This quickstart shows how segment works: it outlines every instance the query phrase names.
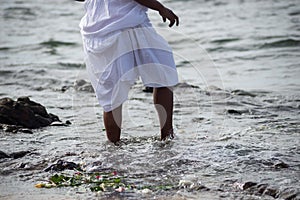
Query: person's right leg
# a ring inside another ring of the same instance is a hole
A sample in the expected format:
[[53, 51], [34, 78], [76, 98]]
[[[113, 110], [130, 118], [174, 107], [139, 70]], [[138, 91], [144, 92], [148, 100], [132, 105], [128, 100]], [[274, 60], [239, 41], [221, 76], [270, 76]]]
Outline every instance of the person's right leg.
[[153, 95], [153, 96], [155, 107], [158, 113], [160, 123], [161, 133], [161, 140], [164, 140], [168, 137], [174, 138], [173, 127], [173, 93], [172, 88], [164, 87], [160, 87], [162, 88], [154, 88]]
[[114, 143], [118, 142], [120, 139], [121, 132], [122, 114], [122, 105], [117, 108], [109, 112], [104, 112], [103, 114], [103, 118], [107, 136], [108, 140]]

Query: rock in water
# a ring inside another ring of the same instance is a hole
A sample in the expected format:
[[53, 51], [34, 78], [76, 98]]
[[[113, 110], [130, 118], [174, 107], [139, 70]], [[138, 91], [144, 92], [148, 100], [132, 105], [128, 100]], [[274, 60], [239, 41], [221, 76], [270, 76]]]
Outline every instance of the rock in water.
[[10, 154], [6, 154], [6, 153], [0, 150], [0, 159], [7, 158], [12, 158], [14, 159], [21, 158], [28, 154], [29, 153], [31, 152], [29, 151], [24, 151], [14, 152]]
[[43, 127], [50, 125], [53, 121], [60, 121], [57, 116], [47, 112], [44, 106], [31, 100], [27, 97], [19, 97], [16, 102], [10, 98], [4, 98], [0, 99], [0, 124], [4, 124], [20, 126], [20, 127], [33, 129]]
[[73, 162], [64, 161], [62, 160], [58, 160], [57, 163], [50, 166], [45, 169], [44, 171], [48, 172], [49, 171], [62, 171], [66, 169], [73, 170], [81, 170], [79, 165]]
[[5, 153], [4, 152], [0, 150], [0, 159], [5, 158], [10, 158], [10, 156]]
[[90, 92], [94, 92], [94, 90], [90, 82], [88, 82], [82, 79], [78, 80], [76, 80], [75, 84], [74, 82], [74, 87], [76, 91], [81, 91]]
[[275, 169], [288, 168], [289, 168], [289, 165], [281, 161], [279, 162], [274, 164]]
[[10, 154], [10, 157], [15, 158], [13, 159], [22, 158], [23, 157], [29, 153], [31, 152], [27, 151], [20, 151], [18, 152], [14, 152]]

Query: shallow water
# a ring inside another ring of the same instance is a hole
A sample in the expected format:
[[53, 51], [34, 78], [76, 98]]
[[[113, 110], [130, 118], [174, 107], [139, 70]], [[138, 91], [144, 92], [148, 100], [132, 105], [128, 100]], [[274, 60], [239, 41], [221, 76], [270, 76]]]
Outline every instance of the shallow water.
[[[0, 132], [1, 150], [8, 153], [26, 150], [32, 152], [21, 159], [0, 159], [0, 198], [6, 199], [31, 198], [58, 198], [64, 199], [117, 198], [137, 199], [141, 198], [206, 199], [259, 199], [261, 195], [237, 189], [235, 184], [251, 181], [277, 189], [280, 193], [297, 194], [299, 199], [300, 157], [299, 138], [300, 126], [299, 120], [300, 106], [299, 80], [300, 28], [299, 18], [300, 9], [296, 1], [231, 1], [169, 0], [164, 3], [175, 10], [181, 18], [181, 26], [170, 29], [160, 22], [160, 17], [153, 12], [149, 13], [154, 26], [169, 42], [173, 48], [181, 83], [175, 89], [174, 125], [177, 134], [173, 141], [165, 142], [158, 142], [159, 130], [151, 95], [142, 92], [143, 86], [139, 81], [133, 88], [123, 109], [124, 119], [121, 146], [114, 146], [107, 142], [102, 123], [102, 110], [98, 105], [93, 93], [73, 87], [76, 80], [87, 79], [84, 67], [78, 24], [83, 13], [82, 4], [64, 0], [56, 0], [48, 2], [29, 0], [10, 0], [0, 5], [1, 12], [0, 63], [0, 97], [11, 97], [28, 96], [46, 106], [49, 111], [59, 116], [63, 121], [70, 120], [73, 124], [68, 127], [51, 127], [35, 130], [33, 134], [12, 134]], [[101, 169], [112, 169], [128, 177], [129, 182], [139, 185], [166, 185], [171, 183], [177, 185], [183, 180], [201, 184], [209, 188], [209, 191], [189, 191], [185, 189], [166, 191], [154, 191], [148, 194], [133, 193], [115, 194], [98, 194], [78, 188], [37, 189], [33, 186], [51, 175], [42, 170], [60, 159], [71, 161], [88, 166], [97, 165]], [[288, 168], [277, 168], [276, 164], [282, 162], [288, 164]], [[263, 199], [273, 199], [270, 195], [264, 194]]]

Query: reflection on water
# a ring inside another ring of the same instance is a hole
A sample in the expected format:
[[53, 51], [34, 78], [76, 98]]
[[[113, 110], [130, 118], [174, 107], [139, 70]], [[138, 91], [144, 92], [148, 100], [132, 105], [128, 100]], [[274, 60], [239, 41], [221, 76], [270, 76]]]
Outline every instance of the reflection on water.
[[[159, 127], [151, 95], [142, 92], [143, 86], [139, 82], [134, 86], [124, 107], [124, 120], [122, 140], [119, 146], [112, 145], [106, 141], [102, 123], [101, 109], [98, 105], [93, 93], [86, 91], [88, 87], [82, 87], [81, 92], [74, 84], [76, 80], [87, 79], [83, 63], [80, 35], [78, 31], [78, 24], [83, 11], [81, 4], [63, 0], [49, 2], [12, 0], [0, 5], [1, 10], [0, 77], [0, 97], [11, 97], [28, 96], [46, 106], [49, 111], [58, 115], [63, 121], [70, 120], [73, 124], [69, 127], [51, 127], [35, 130], [33, 134], [11, 134], [1, 131], [1, 151], [8, 153], [23, 151], [30, 151], [25, 157], [16, 159], [6, 158], [0, 160], [0, 197], [8, 199], [23, 196], [30, 198], [53, 197], [57, 198], [76, 197], [85, 199], [96, 198], [150, 198], [183, 198], [196, 199], [200, 196], [206, 199], [259, 199], [261, 195], [266, 199], [294, 197], [299, 191], [300, 150], [299, 145], [299, 114], [300, 110], [299, 83], [299, 13], [296, 1], [209, 1], [195, 0], [183, 1], [177, 0], [163, 1], [181, 15], [181, 27], [166, 30], [159, 17], [154, 11], [149, 13], [153, 23], [169, 42], [173, 48], [181, 82], [175, 89], [174, 122], [177, 136], [173, 141], [163, 142], [158, 141]], [[127, 192], [122, 196], [115, 194], [102, 195], [76, 188], [56, 189], [47, 190], [34, 188], [34, 184], [50, 176], [42, 170], [60, 159], [81, 163], [87, 169], [112, 169], [127, 177], [129, 182], [138, 185], [201, 184], [210, 190], [190, 190], [186, 187], [168, 191], [155, 191], [145, 194]], [[257, 183], [256, 189], [241, 191], [239, 183]], [[275, 190], [275, 196], [271, 194], [271, 189]], [[262, 190], [264, 184], [269, 186]]]

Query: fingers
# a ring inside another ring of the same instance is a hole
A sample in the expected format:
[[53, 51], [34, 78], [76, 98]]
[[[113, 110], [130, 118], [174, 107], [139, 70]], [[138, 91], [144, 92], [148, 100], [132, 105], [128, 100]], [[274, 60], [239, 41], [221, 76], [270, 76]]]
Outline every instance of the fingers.
[[163, 18], [163, 22], [166, 22], [166, 17], [161, 17]]
[[170, 18], [168, 18], [170, 22], [169, 27], [172, 27], [176, 22], [176, 26], [180, 25], [179, 24], [179, 19], [177, 15], [172, 12], [174, 11], [170, 10], [169, 9], [170, 14]]
[[172, 10], [166, 8], [164, 11], [165, 12], [160, 12], [161, 17], [162, 15], [163, 22], [166, 22], [167, 18], [168, 19], [170, 23], [169, 22], [169, 27], [172, 27], [176, 22], [176, 26], [180, 25], [179, 24], [179, 18], [178, 16], [174, 14]]
[[170, 21], [169, 27], [172, 27], [174, 25], [175, 21], [175, 19], [171, 20]]
[[179, 26], [179, 17], [175, 15], [176, 16], [175, 20], [176, 18], [176, 26]]
[[180, 25], [179, 24], [179, 20], [178, 16], [176, 16], [173, 12], [173, 15], [171, 19], [169, 19], [170, 22], [169, 27], [172, 27], [176, 22], [176, 26]]

